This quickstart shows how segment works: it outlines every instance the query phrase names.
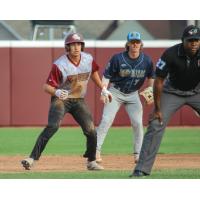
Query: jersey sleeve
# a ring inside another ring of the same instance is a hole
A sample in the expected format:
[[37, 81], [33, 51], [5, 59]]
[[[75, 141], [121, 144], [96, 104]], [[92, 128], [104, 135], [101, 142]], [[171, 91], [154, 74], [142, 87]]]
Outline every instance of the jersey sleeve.
[[156, 77], [166, 78], [168, 74], [169, 70], [170, 60], [169, 60], [167, 51], [166, 50], [158, 61], [156, 65], [156, 72], [155, 70]]
[[99, 70], [99, 67], [95, 61], [93, 59], [92, 64], [92, 73], [93, 73]]
[[116, 74], [117, 70], [117, 65], [118, 67], [116, 56], [113, 56], [108, 63], [105, 69], [103, 74], [105, 78], [110, 79]]
[[59, 88], [58, 87], [62, 81], [62, 74], [60, 70], [59, 69], [56, 64], [53, 64], [51, 71], [47, 79], [46, 83], [50, 85], [55, 88]]

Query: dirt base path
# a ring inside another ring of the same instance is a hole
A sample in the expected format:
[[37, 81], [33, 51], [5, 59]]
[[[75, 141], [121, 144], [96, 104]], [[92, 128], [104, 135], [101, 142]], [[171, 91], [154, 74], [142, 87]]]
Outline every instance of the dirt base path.
[[[36, 172], [71, 172], [86, 171], [86, 160], [80, 156], [42, 156], [40, 160], [41, 161], [37, 161], [31, 171]], [[156, 161], [154, 165], [154, 169], [196, 169], [200, 168], [200, 154], [159, 154], [156, 159]], [[105, 170], [132, 170], [134, 165], [133, 156], [129, 155], [104, 155], [102, 164], [105, 168]], [[20, 161], [25, 157], [19, 156], [0, 156], [0, 173], [5, 173], [25, 172], [20, 163]]]

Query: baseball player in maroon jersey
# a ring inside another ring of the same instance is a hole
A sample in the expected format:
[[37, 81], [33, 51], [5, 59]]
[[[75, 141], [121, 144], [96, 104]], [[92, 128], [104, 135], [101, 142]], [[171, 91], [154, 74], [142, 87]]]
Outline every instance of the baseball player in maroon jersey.
[[[49, 93], [51, 96], [51, 103], [48, 116], [48, 124], [39, 136], [31, 153], [29, 157], [21, 161], [22, 166], [28, 171], [32, 167], [35, 160], [39, 160], [40, 156], [49, 140], [56, 132], [59, 128], [61, 122], [63, 118], [66, 113], [70, 113], [73, 117], [78, 123], [80, 125], [87, 140], [87, 147], [86, 151], [84, 155], [87, 159], [87, 170], [101, 170], [104, 168], [96, 163], [96, 152], [97, 138], [95, 128], [90, 111], [84, 101], [84, 97], [86, 93], [87, 87], [88, 82], [91, 77], [95, 84], [102, 89], [102, 84], [98, 72], [99, 66], [95, 62], [93, 58], [90, 54], [84, 52], [84, 46], [85, 44], [82, 35], [78, 33], [74, 33], [68, 35], [65, 40], [65, 47], [66, 53], [57, 59], [53, 64], [51, 71], [44, 87], [45, 92]], [[102, 94], [106, 96], [112, 98], [107, 90], [103, 89]]]

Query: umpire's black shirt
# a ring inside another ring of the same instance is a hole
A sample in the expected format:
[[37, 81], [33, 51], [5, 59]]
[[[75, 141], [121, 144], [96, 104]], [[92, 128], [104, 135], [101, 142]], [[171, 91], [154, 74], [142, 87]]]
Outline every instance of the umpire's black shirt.
[[165, 82], [164, 89], [165, 93], [166, 92], [174, 93], [178, 95], [192, 95], [198, 93], [200, 93], [200, 49], [197, 53], [193, 58], [188, 57], [185, 53], [184, 50], [183, 45], [182, 43], [171, 47], [166, 50], [161, 57], [157, 63], [156, 68], [156, 77], [167, 78]]

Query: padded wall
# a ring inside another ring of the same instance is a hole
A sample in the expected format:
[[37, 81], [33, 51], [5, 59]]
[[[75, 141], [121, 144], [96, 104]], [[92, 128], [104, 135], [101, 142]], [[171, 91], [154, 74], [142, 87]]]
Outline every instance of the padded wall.
[[[0, 48], [0, 65], [1, 69], [0, 78], [0, 83], [3, 89], [0, 104], [0, 126], [41, 126], [46, 125], [47, 122], [50, 99], [49, 95], [43, 91], [42, 87], [46, 80], [51, 69], [52, 62], [62, 54], [64, 53], [64, 48], [42, 47], [12, 47], [8, 48]], [[99, 100], [100, 96], [100, 90], [96, 87], [92, 81], [89, 82], [88, 92], [86, 96], [86, 101], [91, 111], [96, 125], [100, 123], [102, 113], [103, 105]], [[123, 50], [123, 48], [108, 48], [93, 47], [89, 48], [86, 48], [86, 51], [92, 54], [100, 68], [99, 74], [102, 76], [104, 68], [112, 55]], [[174, 115], [168, 125], [200, 125], [200, 119], [195, 116], [193, 112], [189, 107], [185, 106]], [[117, 115], [113, 124], [115, 126], [129, 126], [130, 122], [126, 112], [122, 105]], [[154, 65], [164, 50], [164, 48], [146, 48], [143, 50], [153, 58]], [[78, 125], [70, 115], [66, 115], [63, 121], [62, 125], [71, 125], [73, 126]], [[149, 113], [151, 112], [152, 106], [148, 107], [144, 105], [144, 124], [147, 125]]]

